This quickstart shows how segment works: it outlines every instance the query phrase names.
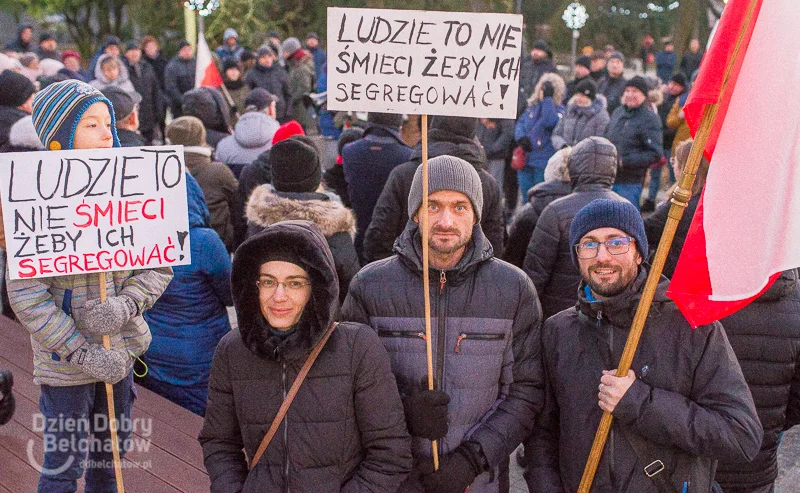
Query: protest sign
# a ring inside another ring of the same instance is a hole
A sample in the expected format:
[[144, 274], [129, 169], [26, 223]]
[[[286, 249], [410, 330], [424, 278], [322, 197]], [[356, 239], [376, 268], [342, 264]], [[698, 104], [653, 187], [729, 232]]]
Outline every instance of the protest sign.
[[497, 118], [516, 118], [523, 22], [522, 15], [426, 11], [331, 8], [327, 15], [328, 71], [328, 109], [336, 111], [364, 111]]
[[188, 211], [183, 146], [164, 146], [159, 147], [121, 148], [0, 154], [0, 188], [9, 272], [12, 279], [21, 279], [190, 264]]

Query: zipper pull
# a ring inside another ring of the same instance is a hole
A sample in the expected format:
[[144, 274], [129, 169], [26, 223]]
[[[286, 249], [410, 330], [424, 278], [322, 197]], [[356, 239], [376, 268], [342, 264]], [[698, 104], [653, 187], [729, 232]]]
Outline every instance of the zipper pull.
[[420, 332], [416, 334], [417, 336], [426, 341], [427, 341], [427, 338], [425, 333], [424, 332]]
[[443, 291], [446, 281], [446, 275], [444, 270], [440, 271], [440, 295], [443, 295]]
[[598, 327], [600, 327], [602, 320], [602, 310], [601, 310], [597, 312], [596, 321], [597, 328]]
[[456, 346], [455, 344], [454, 352], [456, 353], [460, 353], [460, 344], [463, 339], [467, 338], [467, 334], [462, 333], [458, 336]]

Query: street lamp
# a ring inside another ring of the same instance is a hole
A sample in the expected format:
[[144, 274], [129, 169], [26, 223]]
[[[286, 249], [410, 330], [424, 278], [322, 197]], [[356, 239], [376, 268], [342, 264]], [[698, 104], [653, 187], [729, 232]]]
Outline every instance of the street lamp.
[[579, 31], [585, 24], [589, 17], [585, 7], [581, 3], [573, 2], [567, 6], [562, 16], [562, 17], [568, 29], [572, 30], [572, 46], [571, 51], [573, 72], [576, 62], [577, 41], [580, 35]]

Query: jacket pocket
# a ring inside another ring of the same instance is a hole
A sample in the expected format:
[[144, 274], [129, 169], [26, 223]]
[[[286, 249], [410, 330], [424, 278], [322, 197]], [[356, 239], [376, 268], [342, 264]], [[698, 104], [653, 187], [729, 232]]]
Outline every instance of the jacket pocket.
[[456, 353], [461, 353], [461, 346], [462, 342], [466, 340], [473, 341], [500, 341], [505, 339], [505, 333], [462, 333], [457, 337], [456, 344], [453, 351]]

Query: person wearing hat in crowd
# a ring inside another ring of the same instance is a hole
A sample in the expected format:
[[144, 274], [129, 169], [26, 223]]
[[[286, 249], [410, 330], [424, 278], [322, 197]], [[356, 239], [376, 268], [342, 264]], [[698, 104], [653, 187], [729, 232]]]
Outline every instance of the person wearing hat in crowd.
[[248, 226], [247, 237], [251, 237], [267, 227], [281, 221], [292, 220], [310, 220], [318, 227], [327, 241], [333, 257], [338, 283], [342, 288], [339, 298], [343, 301], [352, 278], [359, 271], [360, 266], [353, 243], [356, 227], [355, 217], [352, 211], [344, 206], [337, 196], [325, 192], [321, 185], [322, 169], [318, 152], [312, 140], [305, 136], [295, 136], [274, 145], [269, 154], [269, 162], [271, 170], [271, 183], [255, 187], [247, 202], [246, 211]]
[[105, 54], [115, 57], [119, 57], [121, 53], [121, 39], [113, 35], [107, 35], [98, 50], [89, 62], [89, 66], [87, 71], [88, 77], [91, 81], [92, 76], [96, 74], [96, 67], [101, 56]]
[[[210, 376], [208, 406], [199, 439], [213, 492], [255, 491], [264, 492], [395, 492], [412, 468], [411, 443], [404, 420], [403, 409], [385, 349], [376, 334], [366, 325], [348, 322], [335, 323], [338, 314], [340, 289], [335, 270], [335, 260], [319, 227], [308, 221], [281, 221], [244, 242], [234, 255], [231, 283], [239, 328], [225, 335], [216, 348]], [[257, 463], [253, 463], [269, 426], [276, 417], [289, 385], [295, 380], [313, 347], [324, 344], [282, 421], [281, 429], [274, 435]]]
[[619, 157], [619, 166], [614, 191], [626, 198], [639, 209], [644, 179], [650, 165], [659, 161], [663, 155], [662, 131], [661, 122], [657, 114], [651, 110], [646, 102], [650, 88], [645, 79], [639, 75], [626, 82], [623, 100], [623, 104], [616, 109], [606, 130], [605, 136], [616, 146]]
[[229, 27], [224, 30], [223, 39], [223, 44], [216, 49], [215, 51], [223, 63], [229, 59], [235, 60], [237, 63], [244, 49], [239, 45], [239, 36], [236, 30]]
[[316, 79], [318, 80], [322, 77], [322, 73], [327, 61], [327, 53], [319, 46], [320, 40], [316, 32], [311, 32], [306, 35], [305, 44], [306, 48], [312, 55], [314, 62]]
[[621, 52], [615, 51], [610, 56], [606, 64], [607, 75], [598, 83], [598, 92], [606, 98], [607, 104], [607, 110], [610, 116], [620, 106], [625, 89], [627, 80], [624, 76], [624, 69], [625, 57]]
[[285, 68], [285, 58], [281, 47], [282, 41], [279, 33], [274, 30], [270, 30], [267, 35], [267, 42], [275, 48], [277, 55], [278, 60], [277, 61], [278, 64]]
[[250, 93], [251, 89], [244, 81], [239, 63], [235, 59], [227, 58], [222, 65], [222, 76], [225, 87], [233, 102], [231, 109], [231, 120], [234, 125], [238, 122], [239, 117], [245, 112], [245, 100]]
[[0, 87], [2, 87], [2, 91], [0, 91], [0, 147], [6, 146], [9, 142], [9, 136], [14, 126], [21, 120], [27, 117], [29, 118], [33, 110], [32, 104], [36, 90], [35, 86], [29, 79], [22, 75], [10, 70], [5, 70], [0, 73]]
[[195, 116], [203, 122], [206, 130], [206, 144], [215, 149], [219, 142], [226, 137], [232, 135], [233, 131], [231, 127], [231, 112], [228, 103], [219, 89], [210, 87], [198, 87], [184, 93], [182, 111], [184, 116]]
[[665, 39], [663, 50], [658, 52], [655, 56], [656, 74], [663, 84], [669, 81], [677, 65], [677, 56], [674, 50], [674, 45], [672, 39]]
[[29, 23], [23, 23], [18, 25], [15, 37], [10, 41], [6, 45], [4, 49], [6, 52], [25, 53], [34, 51], [34, 46], [32, 42], [33, 32], [33, 26]]
[[238, 178], [243, 168], [258, 158], [258, 156], [272, 147], [272, 138], [280, 125], [276, 119], [276, 98], [262, 88], [257, 88], [252, 90], [245, 100], [244, 105], [244, 111], [235, 127], [233, 135], [227, 136], [218, 142], [215, 152], [215, 158], [229, 166], [234, 174]]
[[609, 74], [606, 68], [607, 61], [605, 52], [601, 50], [596, 50], [591, 54], [590, 75], [596, 84], [600, 84], [598, 83]]
[[53, 34], [46, 32], [39, 35], [39, 43], [37, 53], [40, 59], [51, 59], [59, 61], [61, 57], [61, 55], [57, 48], [57, 42]]
[[518, 114], [521, 114], [525, 108], [526, 103], [535, 93], [535, 89], [542, 76], [547, 73], [559, 73], [552, 59], [552, 53], [547, 42], [543, 40], [537, 40], [532, 47], [529, 57], [523, 56], [521, 63], [519, 85], [520, 95], [518, 99]]
[[[542, 402], [544, 377], [542, 373], [539, 337], [542, 315], [534, 285], [520, 270], [494, 257], [493, 248], [484, 235], [480, 224], [484, 197], [479, 172], [466, 160], [441, 154], [429, 160], [429, 280], [424, 279], [421, 240], [422, 166], [416, 168], [407, 203], [408, 221], [391, 258], [365, 266], [353, 280], [342, 310], [342, 319], [372, 325], [388, 351], [403, 402], [416, 465], [400, 491], [424, 491], [428, 493], [499, 492], [508, 484], [508, 469], [502, 465], [531, 431]], [[432, 282], [431, 342], [434, 349], [435, 390], [427, 390], [423, 282]], [[430, 440], [438, 440], [441, 467], [434, 473]]]
[[203, 192], [211, 217], [210, 225], [219, 235], [229, 252], [233, 252], [236, 247], [237, 229], [243, 227], [241, 204], [237, 197], [238, 183], [231, 170], [223, 163], [212, 160], [213, 149], [206, 143], [206, 130], [201, 120], [193, 116], [184, 116], [173, 120], [166, 129], [166, 137], [172, 145], [184, 145], [186, 168], [197, 181]]
[[719, 322], [693, 329], [667, 294], [668, 280], [661, 278], [631, 368], [624, 377], [615, 376], [648, 273], [645, 260], [649, 245], [638, 209], [626, 201], [595, 200], [577, 212], [569, 228], [569, 243], [574, 267], [582, 277], [576, 304], [546, 320], [541, 331], [542, 355], [546, 379], [545, 406], [525, 447], [528, 464], [525, 475], [530, 492], [577, 491], [603, 411], [610, 412], [614, 419], [592, 488], [598, 491], [625, 491], [647, 493], [670, 491], [711, 492], [716, 461], [749, 462], [758, 454], [763, 434], [752, 398], [728, 338]]
[[164, 76], [164, 83], [166, 95], [169, 101], [170, 109], [173, 119], [182, 116], [183, 94], [195, 88], [196, 60], [193, 56], [192, 47], [187, 41], [181, 40], [178, 44], [178, 52], [169, 62], [165, 67]]
[[669, 86], [671, 91], [677, 92], [681, 86], [683, 89], [670, 108], [666, 117], [665, 124], [667, 127], [674, 131], [670, 153], [674, 153], [678, 145], [692, 138], [683, 110], [690, 92], [690, 84], [682, 73], [674, 75]]
[[575, 75], [573, 80], [569, 81], [566, 85], [566, 92], [564, 101], [568, 103], [576, 91], [576, 85], [582, 81], [591, 78], [591, 58], [588, 56], [581, 56], [576, 60], [575, 69]]
[[290, 97], [288, 105], [291, 118], [301, 124], [308, 135], [315, 135], [319, 133], [316, 120], [312, 115], [310, 108], [305, 104], [309, 94], [315, 91], [317, 79], [312, 55], [307, 51], [303, 49], [297, 38], [289, 37], [281, 44], [287, 62], [288, 76], [288, 86]]
[[606, 110], [606, 101], [603, 96], [597, 94], [597, 87], [591, 77], [586, 77], [576, 85], [575, 92], [568, 105], [565, 113], [553, 130], [551, 138], [555, 149], [560, 149], [567, 146], [574, 146], [581, 141], [591, 136], [603, 136], [610, 121], [610, 117]]
[[142, 95], [137, 92], [130, 78], [126, 65], [121, 61], [119, 57], [106, 54], [102, 54], [99, 59], [95, 71], [95, 78], [89, 83], [101, 91], [107, 88], [114, 87], [123, 90], [133, 99], [136, 104], [140, 104], [142, 100]]
[[164, 100], [157, 74], [150, 64], [142, 60], [142, 51], [138, 42], [132, 40], [127, 43], [123, 59], [134, 88], [143, 98], [138, 105], [138, 129], [144, 139], [144, 145], [152, 145], [158, 124]]
[[61, 60], [64, 66], [58, 73], [64, 74], [70, 78], [78, 80], [82, 82], [87, 82], [80, 65], [81, 56], [78, 52], [71, 50], [64, 50], [61, 54]]
[[291, 108], [292, 96], [289, 84], [289, 78], [286, 70], [277, 63], [277, 52], [272, 45], [267, 44], [260, 47], [257, 52], [257, 63], [245, 76], [245, 81], [251, 89], [258, 87], [265, 89], [277, 98], [276, 109], [278, 122], [284, 123], [291, 119]]
[[102, 91], [104, 96], [111, 102], [115, 115], [117, 133], [121, 147], [137, 147], [146, 145], [144, 138], [138, 131], [139, 125], [139, 108], [129, 94], [116, 87], [108, 87]]
[[[476, 170], [482, 186], [482, 207], [479, 216], [483, 233], [492, 246], [495, 256], [502, 258], [506, 235], [501, 190], [494, 178], [485, 170], [486, 162], [485, 152], [475, 138], [478, 122], [477, 118], [435, 115], [431, 118], [429, 131], [428, 152], [429, 159], [443, 154], [456, 157], [470, 163]], [[364, 264], [392, 256], [396, 239], [402, 234], [411, 216], [407, 215], [409, 191], [412, 185], [415, 172], [422, 160], [422, 146], [419, 142], [412, 150], [409, 161], [395, 167], [391, 172], [374, 208], [371, 222], [365, 234], [363, 248]]]
[[[97, 274], [80, 274], [8, 281], [10, 303], [20, 323], [31, 333], [34, 383], [41, 386], [40, 411], [46, 423], [66, 416], [86, 420], [90, 427], [58, 427], [44, 430], [44, 443], [67, 443], [68, 447], [45, 447], [38, 491], [76, 491], [78, 481], [86, 469], [85, 488], [89, 491], [114, 491], [115, 480], [109, 430], [103, 417], [108, 415], [105, 384], [113, 384], [117, 423], [131, 422], [134, 396], [132, 368], [135, 360], [146, 351], [151, 340], [151, 334], [142, 313], [151, 307], [172, 280], [172, 268], [164, 267], [155, 269], [114, 271], [106, 277], [107, 299], [101, 303]], [[50, 85], [35, 96], [33, 103], [33, 121], [37, 134], [46, 148], [52, 150], [91, 149], [119, 147], [112, 104], [95, 88], [74, 79]], [[131, 434], [130, 427], [120, 426], [119, 439], [124, 442]], [[111, 348], [106, 350], [101, 343], [103, 335], [110, 336]], [[85, 450], [87, 441], [98, 445]]]

